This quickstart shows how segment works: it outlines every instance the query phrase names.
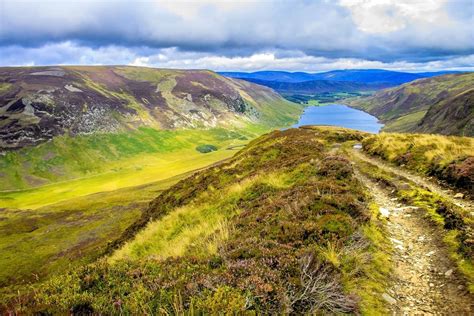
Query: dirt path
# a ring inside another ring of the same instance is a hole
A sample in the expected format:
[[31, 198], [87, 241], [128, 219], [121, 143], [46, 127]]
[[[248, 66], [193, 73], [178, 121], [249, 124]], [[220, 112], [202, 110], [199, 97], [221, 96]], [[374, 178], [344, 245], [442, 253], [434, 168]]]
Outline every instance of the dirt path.
[[450, 202], [470, 212], [474, 212], [474, 203], [469, 200], [462, 200], [454, 198], [454, 195], [451, 190], [442, 187], [420, 176], [411, 173], [405, 170], [391, 166], [387, 163], [375, 158], [370, 157], [358, 150], [353, 150], [352, 152], [356, 157], [373, 165], [374, 165], [383, 170], [394, 173], [411, 181], [420, 187], [421, 187], [437, 194], [445, 199]]
[[394, 267], [392, 284], [383, 297], [390, 307], [392, 314], [397, 315], [474, 315], [474, 298], [468, 294], [462, 280], [457, 274], [455, 265], [450, 259], [441, 236], [440, 228], [431, 224], [423, 216], [423, 210], [409, 205], [403, 205], [395, 198], [391, 198], [387, 192], [357, 170], [356, 175], [368, 188], [379, 207], [381, 215], [387, 219], [387, 227], [394, 250], [392, 258]]

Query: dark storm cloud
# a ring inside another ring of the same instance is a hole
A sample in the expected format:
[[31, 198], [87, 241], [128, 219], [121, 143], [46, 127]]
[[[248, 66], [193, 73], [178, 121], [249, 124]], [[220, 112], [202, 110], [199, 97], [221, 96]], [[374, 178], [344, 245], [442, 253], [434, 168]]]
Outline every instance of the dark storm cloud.
[[[97, 53], [97, 58], [91, 56], [86, 58], [97, 60], [107, 51], [120, 51], [125, 60], [156, 54], [161, 49], [172, 48], [181, 53], [188, 52], [233, 58], [246, 57], [272, 50], [277, 58], [300, 55], [329, 58], [355, 58], [388, 63], [401, 61], [412, 62], [425, 62], [465, 56], [474, 54], [473, 9], [471, 1], [443, 1], [427, 0], [420, 5], [420, 1], [356, 0], [324, 1], [186, 1], [124, 1], [120, 0], [44, 1], [0, 0], [0, 47], [4, 59], [11, 60], [13, 52], [19, 54], [17, 63], [44, 63], [73, 61], [73, 47], [86, 47], [92, 54]], [[65, 50], [47, 57], [53, 48]], [[22, 54], [29, 55], [27, 60], [21, 60]]]

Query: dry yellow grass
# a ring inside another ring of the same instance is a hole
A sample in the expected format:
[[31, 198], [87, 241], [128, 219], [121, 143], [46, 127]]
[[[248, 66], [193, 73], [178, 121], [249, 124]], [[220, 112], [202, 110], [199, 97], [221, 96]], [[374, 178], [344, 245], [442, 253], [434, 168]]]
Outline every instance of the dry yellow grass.
[[255, 183], [265, 183], [274, 187], [279, 188], [286, 186], [285, 175], [272, 173], [265, 175], [259, 175], [234, 184], [224, 190], [210, 189], [199, 196], [195, 202], [176, 209], [159, 220], [149, 223], [146, 228], [140, 231], [135, 238], [127, 243], [113, 254], [109, 259], [111, 263], [121, 260], [132, 260], [147, 257], [162, 259], [170, 257], [180, 257], [191, 251], [194, 253], [207, 255], [215, 253], [218, 245], [227, 238], [230, 228], [226, 220], [240, 212], [234, 202], [241, 193]]
[[426, 134], [410, 134], [388, 133], [383, 133], [369, 137], [364, 143], [364, 147], [371, 153], [375, 153], [382, 156], [389, 161], [394, 161], [400, 156], [409, 152], [413, 155], [415, 160], [419, 161], [419, 169], [426, 169], [428, 164], [435, 163], [440, 166], [444, 166], [453, 161], [470, 156], [474, 156], [474, 138], [467, 137], [449, 136]]

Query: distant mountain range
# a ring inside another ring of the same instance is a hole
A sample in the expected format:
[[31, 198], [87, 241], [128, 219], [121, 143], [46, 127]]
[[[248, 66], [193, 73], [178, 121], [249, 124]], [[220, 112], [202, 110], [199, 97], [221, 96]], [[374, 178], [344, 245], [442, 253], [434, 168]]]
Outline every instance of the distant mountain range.
[[380, 69], [358, 69], [356, 70], [337, 70], [326, 72], [316, 73], [296, 72], [274, 71], [242, 72], [220, 72], [221, 75], [233, 78], [270, 81], [285, 82], [289, 82], [293, 83], [317, 80], [340, 81], [346, 81], [370, 84], [389, 85], [393, 86], [409, 82], [417, 79], [426, 78], [447, 74], [458, 73], [455, 71], [447, 71], [431, 72], [413, 73], [392, 71]]
[[459, 74], [438, 76], [404, 84], [399, 87], [380, 91], [369, 97], [359, 98], [344, 101], [350, 105], [361, 109], [376, 116], [386, 124], [384, 130], [388, 132], [409, 132], [436, 133], [448, 135], [474, 136], [474, 73]]
[[372, 91], [381, 89], [393, 86], [387, 83], [366, 83], [351, 81], [320, 80], [314, 80], [298, 82], [294, 82], [272, 81], [249, 78], [244, 79], [244, 80], [271, 88], [283, 95], [308, 94], [330, 93], [343, 92], [349, 92]]
[[454, 71], [449, 71], [414, 73], [400, 72], [376, 69], [360, 70], [340, 70], [318, 73], [292, 72], [276, 71], [262, 71], [249, 73], [243, 72], [222, 72], [219, 74], [232, 78], [241, 79], [261, 85], [269, 87], [281, 94], [287, 99], [294, 102], [305, 104], [310, 104], [313, 100], [319, 103], [329, 103], [336, 102], [350, 95], [358, 96], [406, 83], [419, 79], [428, 78], [441, 75], [455, 73]]

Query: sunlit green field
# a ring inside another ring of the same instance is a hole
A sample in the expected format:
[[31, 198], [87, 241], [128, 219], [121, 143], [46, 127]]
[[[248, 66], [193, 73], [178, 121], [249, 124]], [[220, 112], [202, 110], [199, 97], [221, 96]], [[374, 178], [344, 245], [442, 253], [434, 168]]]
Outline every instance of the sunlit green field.
[[[121, 161], [120, 169], [88, 177], [55, 183], [37, 188], [17, 191], [0, 193], [0, 207], [28, 209], [35, 209], [47, 205], [61, 201], [98, 192], [111, 191], [127, 187], [136, 186], [152, 182], [166, 179], [193, 170], [202, 168], [208, 165], [229, 157], [236, 151], [224, 148], [213, 152], [205, 154], [200, 153], [195, 150], [186, 150], [175, 153], [169, 153], [157, 155], [150, 154]], [[224, 142], [222, 145], [228, 146], [240, 144], [242, 141]]]
[[[2, 209], [0, 225], [0, 287], [8, 284], [36, 282], [52, 272], [59, 272], [84, 262], [88, 262], [101, 255], [107, 243], [118, 237], [125, 228], [138, 218], [149, 202], [163, 190], [189, 175], [185, 173], [178, 176], [144, 185], [68, 199], [68, 200], [32, 210]], [[5, 291], [11, 291], [12, 286], [8, 286]], [[41, 189], [47, 194], [47, 189]]]
[[[195, 171], [231, 157], [252, 139], [267, 130], [259, 126], [249, 125], [238, 132], [221, 128], [206, 130], [159, 131], [151, 129], [141, 129], [131, 133], [119, 135], [94, 135], [83, 137], [63, 137], [31, 149], [10, 153], [0, 159], [2, 170], [0, 200], [0, 284], [1, 292], [12, 293], [12, 289], [21, 288], [22, 284], [38, 282], [50, 275], [93, 260], [102, 255], [108, 244], [114, 240], [146, 210], [148, 203], [173, 184]], [[218, 150], [204, 153], [195, 149], [201, 145], [210, 145]], [[34, 177], [46, 183], [29, 181]], [[27, 187], [23, 189], [5, 190], [13, 187]]]
[[[250, 128], [240, 133], [221, 129], [198, 131], [191, 130], [174, 132], [149, 130], [145, 129], [130, 135], [104, 135], [85, 138], [68, 138], [45, 144], [24, 153], [10, 153], [0, 161], [4, 166], [4, 173], [23, 174], [20, 186], [28, 186], [24, 179], [40, 178], [51, 183], [22, 189], [0, 191], [0, 207], [33, 209], [61, 201], [98, 192], [109, 191], [140, 185], [169, 178], [193, 170], [201, 168], [231, 156], [235, 151], [236, 146], [243, 145], [262, 131]], [[217, 147], [216, 151], [205, 153], [197, 152], [196, 147], [203, 144], [211, 144]], [[6, 175], [0, 178], [7, 188], [13, 186], [14, 176]], [[45, 160], [40, 157], [51, 157]], [[86, 170], [81, 165], [87, 166]]]
[[[93, 260], [102, 254], [108, 242], [113, 241], [131, 224], [138, 218], [152, 199], [159, 195], [160, 191], [167, 188], [196, 170], [232, 156], [244, 141], [227, 141], [220, 144], [222, 148], [214, 152], [203, 154], [195, 150], [185, 150], [180, 152], [157, 155], [150, 154], [122, 161], [124, 167], [118, 170], [84, 178], [47, 185], [37, 188], [2, 194], [2, 210], [0, 221], [0, 287], [9, 284], [21, 284], [35, 282], [52, 272], [58, 272], [76, 265]], [[227, 149], [231, 146], [239, 146], [234, 149]]]

